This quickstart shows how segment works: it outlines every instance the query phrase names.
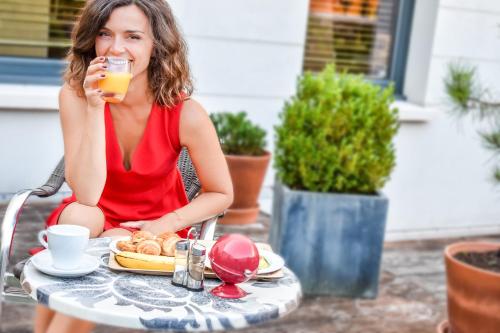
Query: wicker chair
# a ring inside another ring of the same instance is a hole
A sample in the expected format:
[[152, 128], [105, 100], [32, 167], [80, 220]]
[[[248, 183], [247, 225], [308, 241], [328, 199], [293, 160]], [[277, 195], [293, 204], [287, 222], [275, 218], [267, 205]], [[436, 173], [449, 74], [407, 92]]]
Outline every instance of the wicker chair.
[[[21, 287], [19, 280], [20, 275], [27, 259], [15, 265], [13, 273], [7, 272], [7, 270], [15, 228], [19, 215], [24, 204], [30, 195], [35, 195], [39, 197], [48, 197], [54, 195], [58, 191], [65, 181], [64, 174], [64, 157], [56, 167], [46, 184], [38, 188], [30, 190], [23, 190], [15, 194], [9, 203], [2, 222], [0, 270], [0, 319], [2, 314], [2, 302], [29, 303], [36, 302], [30, 298]], [[181, 152], [178, 162], [187, 196], [190, 201], [199, 193], [201, 186], [190, 158], [187, 149], [184, 148]], [[213, 239], [217, 220], [222, 215], [218, 215], [199, 224], [199, 231], [200, 239], [209, 240]]]

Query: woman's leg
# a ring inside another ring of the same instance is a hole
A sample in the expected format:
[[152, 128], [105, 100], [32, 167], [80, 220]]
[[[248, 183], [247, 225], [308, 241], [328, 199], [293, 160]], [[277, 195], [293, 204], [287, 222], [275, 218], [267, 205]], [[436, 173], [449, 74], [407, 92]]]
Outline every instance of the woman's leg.
[[[73, 202], [64, 208], [58, 219], [58, 224], [73, 224], [87, 227], [90, 231], [90, 237], [93, 238], [98, 237], [103, 231], [105, 217], [101, 210], [97, 207], [93, 207], [82, 205], [76, 202]], [[67, 327], [71, 328], [75, 325], [80, 325], [83, 329], [90, 328], [80, 332], [89, 332], [95, 324], [88, 322], [72, 318], [55, 312], [43, 306], [39, 305], [36, 307], [35, 318], [35, 333], [45, 333], [51, 330], [54, 332], [64, 332], [64, 330], [58, 330], [57, 327], [61, 325], [62, 328]], [[75, 333], [80, 331], [74, 330]]]
[[37, 305], [35, 311], [34, 333], [46, 333], [51, 321], [55, 314], [56, 313], [45, 306], [41, 305]]
[[84, 226], [90, 229], [90, 238], [95, 238], [99, 236], [103, 231], [105, 219], [104, 215], [100, 208], [96, 207], [86, 206], [81, 204], [74, 202], [65, 207], [61, 213], [58, 220], [58, 224], [71, 224]]
[[95, 326], [95, 324], [91, 322], [64, 315], [60, 313], [56, 313], [51, 321], [49, 326], [45, 333], [86, 333], [91, 331]]

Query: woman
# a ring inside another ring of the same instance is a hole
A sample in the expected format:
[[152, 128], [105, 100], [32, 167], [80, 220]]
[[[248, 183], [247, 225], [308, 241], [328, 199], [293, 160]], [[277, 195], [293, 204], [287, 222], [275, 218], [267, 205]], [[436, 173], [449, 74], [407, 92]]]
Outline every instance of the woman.
[[[65, 200], [49, 217], [48, 224], [77, 224], [89, 228], [93, 237], [130, 235], [132, 231], [141, 229], [157, 234], [170, 231], [181, 232], [191, 225], [223, 211], [232, 203], [232, 186], [226, 163], [213, 126], [207, 114], [200, 105], [189, 97], [192, 91], [185, 45], [176, 27], [172, 13], [165, 0], [95, 0], [88, 1], [72, 33], [73, 45], [69, 53], [69, 64], [65, 74], [65, 83], [60, 91], [59, 102], [65, 152], [66, 180], [73, 192], [73, 196]], [[105, 59], [108, 55], [132, 60], [132, 78], [125, 99], [119, 104], [106, 104], [97, 83], [105, 77]], [[53, 312], [42, 306], [36, 308], [35, 332], [89, 332], [94, 324]], [[182, 147], [187, 147], [202, 186], [202, 193], [188, 204], [176, 162]]]

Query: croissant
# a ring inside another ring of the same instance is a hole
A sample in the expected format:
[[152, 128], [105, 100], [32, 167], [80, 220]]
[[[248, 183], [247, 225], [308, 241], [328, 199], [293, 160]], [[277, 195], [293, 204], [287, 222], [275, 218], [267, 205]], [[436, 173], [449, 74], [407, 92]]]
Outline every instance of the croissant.
[[132, 233], [131, 239], [132, 243], [136, 244], [141, 242], [145, 240], [151, 240], [155, 239], [155, 236], [150, 232], [140, 230], [142, 231], [136, 231]]
[[161, 254], [163, 255], [172, 257], [175, 256], [175, 246], [177, 242], [181, 240], [181, 239], [177, 234], [173, 233], [167, 238], [163, 240], [161, 248]]
[[121, 251], [123, 251], [136, 252], [136, 248], [137, 246], [130, 240], [120, 240], [122, 241], [118, 241], [116, 247]]
[[136, 249], [137, 253], [147, 254], [152, 255], [160, 255], [162, 251], [162, 249], [158, 243], [154, 240], [143, 240], [138, 244]]
[[162, 238], [157, 237], [154, 239], [158, 244], [159, 246], [160, 244], [160, 248], [162, 246], [164, 239]]

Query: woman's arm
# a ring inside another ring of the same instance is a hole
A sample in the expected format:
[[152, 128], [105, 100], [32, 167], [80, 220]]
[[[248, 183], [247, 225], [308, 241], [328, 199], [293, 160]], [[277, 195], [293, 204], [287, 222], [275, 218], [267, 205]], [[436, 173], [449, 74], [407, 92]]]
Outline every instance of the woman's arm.
[[104, 120], [104, 103], [99, 94], [96, 84], [99, 70], [97, 62], [93, 68], [89, 65], [89, 74], [86, 79], [89, 83], [89, 87], [85, 89], [86, 98], [77, 96], [77, 92], [66, 83], [62, 87], [59, 96], [59, 102], [60, 116], [64, 142], [65, 164], [65, 179], [75, 195], [78, 202], [85, 205], [92, 206], [96, 205], [102, 193], [106, 179], [105, 125]]
[[233, 187], [226, 160], [220, 146], [218, 138], [214, 127], [207, 113], [200, 104], [191, 99], [185, 102], [181, 113], [180, 126], [180, 139], [181, 145], [187, 148], [197, 174], [202, 185], [202, 193], [187, 205], [176, 210], [178, 230], [207, 219], [221, 213], [230, 206], [233, 200]]

